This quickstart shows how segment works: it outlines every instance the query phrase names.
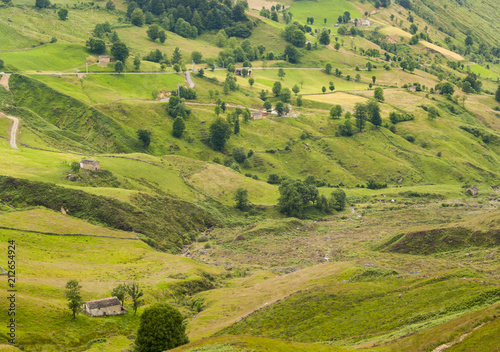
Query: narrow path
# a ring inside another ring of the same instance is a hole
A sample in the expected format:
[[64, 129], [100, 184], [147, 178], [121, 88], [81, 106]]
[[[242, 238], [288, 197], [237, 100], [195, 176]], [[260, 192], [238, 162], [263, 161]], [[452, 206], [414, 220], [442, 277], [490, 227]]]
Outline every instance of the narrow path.
[[482, 324], [478, 326], [471, 331], [462, 335], [457, 339], [453, 341], [446, 344], [441, 345], [434, 349], [432, 352], [441, 352], [446, 350], [452, 347], [457, 344], [461, 343], [464, 339], [477, 330], [485, 325], [485, 323], [482, 323]]
[[8, 140], [9, 142], [10, 147], [14, 149], [18, 149], [16, 142], [16, 138], [19, 125], [19, 119], [15, 117], [6, 115], [2, 112], [0, 112], [0, 117], [5, 117], [13, 121], [9, 127], [10, 127], [10, 131]]
[[11, 90], [9, 88], [8, 82], [11, 75], [12, 74], [3, 74], [0, 78], [0, 85], [3, 86], [7, 91]]
[[91, 237], [106, 238], [122, 240], [139, 240], [139, 238], [135, 237], [124, 237], [101, 235], [86, 234], [72, 233], [55, 233], [47, 232], [32, 230], [13, 228], [9, 227], [0, 226], [0, 229], [10, 230], [14, 231], [23, 232], [33, 233], [38, 234], [52, 236], [66, 236], [70, 237], [74, 236], [79, 237]]

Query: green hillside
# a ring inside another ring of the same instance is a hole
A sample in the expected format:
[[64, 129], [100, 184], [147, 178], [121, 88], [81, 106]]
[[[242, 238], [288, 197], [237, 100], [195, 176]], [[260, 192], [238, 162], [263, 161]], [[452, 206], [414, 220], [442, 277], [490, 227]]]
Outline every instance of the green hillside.
[[[7, 254], [9, 241], [15, 241], [16, 283], [16, 338], [9, 342], [8, 324], [0, 323], [0, 351], [134, 352], [139, 349], [138, 329], [143, 312], [157, 303], [166, 303], [180, 311], [189, 342], [173, 351], [211, 352], [292, 351], [458, 351], [497, 352], [500, 306], [500, 87], [499, 8], [494, 0], [353, 0], [144, 1], [2, 0], [0, 8], [0, 249]], [[116, 286], [137, 283], [144, 292], [136, 314], [129, 291], [123, 303], [129, 314], [94, 318], [78, 312], [73, 320], [64, 286], [71, 280], [78, 280], [83, 302], [117, 295]], [[81, 168], [82, 158], [100, 162], [98, 171]], [[8, 290], [8, 280], [0, 280], [0, 289]], [[1, 269], [13, 270], [3, 261]]]

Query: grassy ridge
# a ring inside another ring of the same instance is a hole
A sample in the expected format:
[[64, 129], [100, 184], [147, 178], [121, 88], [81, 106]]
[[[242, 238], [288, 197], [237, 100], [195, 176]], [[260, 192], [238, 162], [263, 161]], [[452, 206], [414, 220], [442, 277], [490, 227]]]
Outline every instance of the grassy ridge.
[[494, 303], [500, 300], [500, 290], [470, 280], [465, 282], [457, 277], [464, 274], [457, 273], [431, 279], [417, 280], [385, 279], [376, 275], [372, 276], [374, 282], [354, 283], [347, 285], [328, 285], [297, 293], [275, 304], [260, 310], [237, 323], [218, 332], [217, 335], [228, 334], [246, 334], [287, 339], [304, 342], [321, 341], [333, 341], [354, 342], [368, 339], [415, 324], [431, 324], [432, 320]]
[[84, 192], [65, 188], [46, 183], [23, 180], [0, 176], [0, 193], [7, 203], [16, 207], [29, 206], [42, 206], [57, 211], [63, 207], [68, 210], [69, 215], [88, 220], [97, 224], [103, 224], [120, 230], [138, 232], [146, 236], [141, 238], [149, 244], [159, 249], [177, 252], [184, 243], [193, 240], [186, 232], [195, 231], [191, 236], [196, 236], [198, 231], [216, 225], [215, 220], [206, 212], [192, 204], [167, 197], [153, 197], [146, 194], [135, 195], [132, 201], [136, 206], [110, 198], [92, 195]]

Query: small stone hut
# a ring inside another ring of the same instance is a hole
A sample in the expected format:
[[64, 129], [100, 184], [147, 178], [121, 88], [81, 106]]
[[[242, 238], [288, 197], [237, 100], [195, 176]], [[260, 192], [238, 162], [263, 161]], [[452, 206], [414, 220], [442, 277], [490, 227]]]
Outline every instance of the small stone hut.
[[85, 302], [83, 305], [82, 309], [85, 314], [91, 317], [106, 316], [118, 315], [127, 314], [129, 311], [123, 308], [122, 309], [120, 300], [116, 297], [110, 297], [112, 298], [107, 298]]
[[99, 66], [108, 66], [111, 60], [109, 56], [107, 55], [99, 55], [99, 60], [97, 61], [99, 64]]
[[100, 169], [100, 162], [95, 160], [89, 159], [82, 159], [80, 163], [80, 168], [83, 169], [94, 171], [99, 171]]

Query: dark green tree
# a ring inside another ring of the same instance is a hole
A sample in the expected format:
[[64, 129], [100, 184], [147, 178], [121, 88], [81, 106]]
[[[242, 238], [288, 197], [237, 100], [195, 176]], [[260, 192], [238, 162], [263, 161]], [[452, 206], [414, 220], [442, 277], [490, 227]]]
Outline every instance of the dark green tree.
[[292, 89], [292, 90], [296, 96], [297, 96], [297, 95], [300, 91], [300, 89], [298, 85], [296, 84], [295, 84]]
[[[141, 297], [143, 297], [143, 292], [138, 283], [134, 282], [126, 286], [127, 290], [127, 294], [129, 295], [132, 300], [134, 312], [134, 316], [135, 316], [138, 308], [144, 303]], [[141, 130], [139, 131], [143, 131], [145, 130]]]
[[370, 116], [370, 122], [375, 126], [378, 128], [382, 123], [379, 104], [374, 100], [372, 100], [366, 105]]
[[234, 130], [233, 130], [235, 135], [239, 134], [240, 132], [239, 115], [235, 113], [234, 124]]
[[65, 8], [60, 8], [57, 13], [60, 20], [65, 21], [67, 19], [68, 15], [68, 10]]
[[148, 37], [153, 41], [155, 41], [159, 36], [160, 27], [156, 24], [153, 24], [149, 26], [146, 33], [147, 33]]
[[125, 66], [124, 66], [123, 62], [119, 61], [116, 61], [116, 62], [114, 66], [115, 72], [119, 73], [119, 74], [124, 71]]
[[366, 105], [362, 103], [356, 103], [355, 105], [355, 109], [354, 116], [356, 120], [356, 127], [358, 128], [359, 132], [363, 132], [362, 131], [368, 118], [368, 110]]
[[347, 201], [347, 199], [346, 195], [344, 191], [340, 189], [335, 189], [331, 194], [329, 203], [331, 207], [335, 210], [340, 211], [345, 209]]
[[322, 88], [322, 92], [325, 93], [327, 89], [324, 85]]
[[242, 163], [244, 162], [247, 157], [247, 155], [245, 152], [244, 148], [240, 147], [239, 147], [232, 149], [232, 156], [235, 161], [241, 164]]
[[136, 70], [139, 70], [140, 69], [141, 61], [139, 56], [137, 56], [134, 58], [134, 62], [133, 63]]
[[468, 35], [465, 40], [465, 45], [468, 46], [472, 46], [473, 44], [473, 39], [472, 37]]
[[112, 45], [111, 50], [111, 54], [116, 60], [125, 62], [124, 61], [127, 59], [129, 55], [129, 51], [125, 43], [121, 42], [117, 42]]
[[140, 27], [144, 25], [145, 21], [145, 16], [143, 12], [140, 8], [135, 8], [131, 14], [130, 19], [131, 17], [131, 23], [136, 26]]
[[182, 117], [176, 117], [173, 123], [173, 129], [172, 133], [174, 137], [179, 138], [181, 137], [186, 127], [184, 121]]
[[330, 113], [330, 117], [333, 118], [340, 118], [341, 114], [342, 116], [343, 109], [341, 105], [335, 105], [335, 106], [331, 108]]
[[36, 0], [35, 4], [35, 8], [36, 7], [40, 9], [42, 8], [46, 8], [50, 7], [51, 4], [49, 0]]
[[276, 103], [275, 107], [276, 113], [277, 111], [278, 116], [282, 116], [285, 110], [285, 108], [284, 104], [280, 101]]
[[167, 38], [166, 33], [164, 30], [160, 30], [158, 33], [158, 37], [159, 41], [163, 44], [165, 42], [166, 38]]
[[255, 82], [255, 81], [251, 76], [248, 81], [249, 85], [252, 87]]
[[278, 76], [282, 81], [284, 77], [285, 77], [286, 73], [284, 69], [280, 67], [278, 71]]
[[115, 6], [113, 2], [110, 0], [106, 3], [106, 9], [111, 11], [115, 10]]
[[266, 100], [263, 105], [266, 110], [271, 110], [272, 106], [271, 102], [268, 100]]
[[247, 189], [240, 187], [236, 189], [236, 192], [234, 197], [235, 203], [236, 201], [235, 207], [241, 211], [245, 211], [249, 209], [250, 207], [250, 202], [248, 197], [248, 193]]
[[182, 53], [181, 55], [179, 47], [176, 47], [172, 55], [172, 63], [175, 64], [181, 64], [182, 60]]
[[323, 30], [320, 35], [319, 38], [319, 43], [323, 45], [329, 45], [330, 43], [330, 34], [325, 30]]
[[278, 81], [276, 82], [275, 82], [272, 89], [273, 93], [275, 96], [279, 96], [279, 95], [281, 91], [282, 86], [280, 82]]
[[106, 46], [104, 41], [100, 39], [90, 38], [89, 38], [86, 43], [86, 47], [88, 48], [90, 52], [97, 54], [103, 54], [106, 50]]
[[124, 303], [127, 293], [127, 289], [125, 284], [120, 284], [111, 291], [111, 295], [116, 297], [120, 300], [122, 308], [123, 306], [124, 308]]
[[300, 56], [300, 54], [297, 48], [296, 48], [292, 45], [288, 44], [285, 46], [284, 55], [288, 62], [292, 63], [296, 63], [299, 62]]
[[77, 280], [71, 280], [67, 282], [66, 287], [65, 295], [68, 301], [68, 308], [72, 311], [74, 320], [76, 319], [76, 315], [81, 309], [81, 307], [84, 302], [81, 296], [80, 290], [81, 288]]
[[185, 326], [182, 314], [176, 309], [165, 303], [157, 303], [145, 309], [140, 318], [140, 323], [135, 342], [136, 347], [138, 352], [160, 352], [171, 349], [189, 342], [188, 338], [185, 332]]
[[210, 132], [209, 136], [212, 149], [216, 151], [223, 151], [225, 146], [226, 141], [230, 138], [231, 134], [231, 128], [229, 124], [221, 118], [219, 117], [214, 120], [214, 121], [210, 126]]
[[374, 90], [374, 98], [379, 101], [382, 102], [385, 100], [383, 92], [383, 88], [380, 87], [376, 87]]
[[499, 102], [500, 102], [500, 85], [499, 85], [496, 91], [495, 98], [496, 101]]
[[325, 72], [326, 74], [330, 74], [332, 70], [332, 65], [329, 63], [327, 63], [325, 67]]
[[141, 129], [137, 131], [138, 140], [139, 139], [142, 143], [144, 148], [148, 148], [149, 146], [150, 145], [152, 132], [148, 130]]

